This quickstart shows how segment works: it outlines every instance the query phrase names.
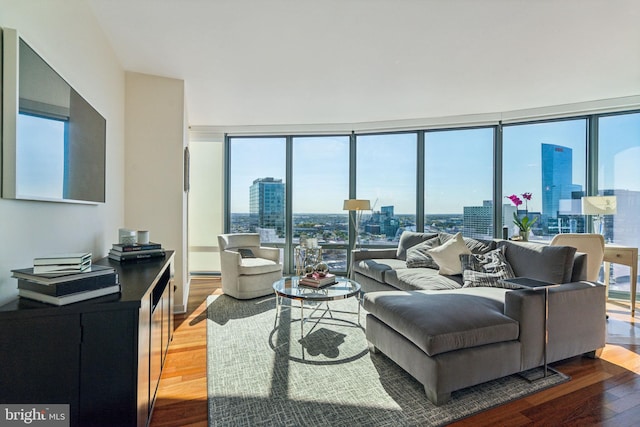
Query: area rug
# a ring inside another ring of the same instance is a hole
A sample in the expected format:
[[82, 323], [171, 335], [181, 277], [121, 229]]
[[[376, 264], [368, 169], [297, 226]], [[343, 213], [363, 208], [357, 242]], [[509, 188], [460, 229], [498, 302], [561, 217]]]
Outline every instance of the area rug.
[[515, 375], [454, 392], [450, 403], [437, 407], [428, 401], [421, 384], [382, 354], [371, 354], [368, 350], [364, 331], [366, 314], [362, 309], [359, 322], [357, 313], [358, 301], [354, 298], [330, 302], [331, 313], [323, 313], [324, 306], [313, 314], [306, 306], [304, 316], [314, 316], [301, 326], [299, 302], [285, 300], [277, 319], [275, 296], [243, 301], [223, 295], [209, 297], [207, 312], [207, 374], [209, 425], [214, 426], [437, 426], [452, 422], [567, 381], [569, 377], [556, 372], [543, 379], [532, 382]]

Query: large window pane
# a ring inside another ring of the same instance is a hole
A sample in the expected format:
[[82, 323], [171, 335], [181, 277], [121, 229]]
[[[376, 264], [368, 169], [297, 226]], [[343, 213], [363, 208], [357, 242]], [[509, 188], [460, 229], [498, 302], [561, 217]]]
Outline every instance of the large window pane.
[[[517, 195], [524, 203], [517, 208], [519, 217], [539, 218], [532, 231], [531, 239], [549, 240], [553, 235], [563, 232], [584, 232], [584, 217], [581, 211], [581, 199], [585, 190], [586, 162], [586, 120], [581, 119], [530, 124], [505, 126], [503, 134], [503, 197]], [[511, 227], [511, 235], [516, 231], [512, 221], [516, 208], [508, 199], [504, 199], [503, 215], [505, 224]], [[525, 193], [532, 193], [531, 200], [526, 202], [522, 196]]]
[[[349, 192], [349, 136], [330, 136], [328, 137], [293, 137], [292, 186], [293, 232], [293, 244], [296, 245], [308, 238], [315, 238], [323, 248], [323, 261], [327, 263], [331, 271], [347, 271], [348, 214], [342, 210], [343, 200], [348, 198]], [[344, 248], [331, 248], [327, 245], [344, 245]]]
[[[615, 215], [604, 215], [604, 234], [606, 241], [633, 247], [640, 247], [640, 223], [637, 218], [640, 206], [640, 113], [601, 117], [599, 121], [598, 178], [598, 195], [616, 196], [616, 203], [617, 207]], [[610, 286], [610, 290], [628, 292], [630, 283], [629, 268], [618, 264], [612, 264], [612, 272]]]
[[415, 231], [416, 219], [416, 209], [417, 133], [398, 133], [391, 134], [357, 136], [356, 190], [358, 199], [367, 199], [371, 201], [372, 212], [363, 215], [359, 231], [362, 244], [383, 245], [396, 245], [403, 230]]
[[230, 232], [260, 232], [262, 243], [284, 243], [285, 231], [285, 170], [286, 154], [285, 149], [286, 143], [285, 138], [230, 138]]
[[464, 236], [485, 239], [493, 237], [493, 128], [429, 132], [425, 133], [425, 231], [434, 232], [444, 231], [454, 233], [461, 231]]

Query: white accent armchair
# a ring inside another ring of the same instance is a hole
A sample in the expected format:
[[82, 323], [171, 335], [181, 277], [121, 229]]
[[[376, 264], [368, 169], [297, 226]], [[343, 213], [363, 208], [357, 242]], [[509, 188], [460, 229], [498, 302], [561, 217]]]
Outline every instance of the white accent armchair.
[[599, 273], [603, 262], [605, 241], [601, 234], [577, 233], [556, 234], [553, 238], [550, 245], [568, 246], [575, 247], [578, 252], [582, 252], [587, 254], [587, 275], [586, 279], [590, 281], [598, 281], [599, 277]]
[[238, 233], [234, 234], [223, 234], [218, 236], [221, 261], [222, 292], [237, 299], [250, 299], [273, 293], [273, 283], [282, 277], [282, 266], [280, 262], [280, 250], [277, 248], [261, 247], [259, 233]]

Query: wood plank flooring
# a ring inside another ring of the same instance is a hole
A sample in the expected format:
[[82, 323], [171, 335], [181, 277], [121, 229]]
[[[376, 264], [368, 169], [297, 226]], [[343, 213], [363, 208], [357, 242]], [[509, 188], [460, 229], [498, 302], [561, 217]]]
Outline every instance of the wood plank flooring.
[[[587, 426], [591, 425], [620, 427], [640, 425], [640, 347], [635, 338], [636, 323], [631, 316], [627, 305], [609, 302], [608, 307], [610, 330], [615, 330], [615, 339], [610, 340], [620, 344], [607, 344], [600, 359], [592, 359], [577, 357], [551, 365], [556, 369], [573, 377], [570, 382], [482, 413], [454, 424], [456, 426], [523, 426], [540, 425]], [[187, 314], [176, 315], [176, 329], [167, 357], [150, 426], [154, 427], [177, 426], [207, 426], [206, 355], [206, 313], [205, 300], [208, 295], [221, 293], [219, 278], [192, 278]]]

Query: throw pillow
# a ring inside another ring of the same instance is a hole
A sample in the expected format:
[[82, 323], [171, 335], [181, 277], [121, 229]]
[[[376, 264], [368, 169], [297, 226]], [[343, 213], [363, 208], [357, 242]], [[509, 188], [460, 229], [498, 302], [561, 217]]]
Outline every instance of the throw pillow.
[[255, 256], [252, 250], [247, 248], [239, 248], [237, 250], [242, 258], [255, 258]]
[[434, 233], [424, 233], [404, 231], [401, 235], [398, 245], [396, 256], [396, 258], [402, 260], [406, 260], [407, 250], [411, 247], [423, 242], [431, 239], [438, 235]]
[[[479, 254], [486, 253], [496, 248], [496, 242], [492, 240], [488, 240], [476, 239], [468, 237], [463, 237], [464, 242], [471, 252], [475, 254]], [[449, 240], [455, 236], [445, 232], [440, 232], [439, 236], [441, 244], [445, 243]]]
[[463, 287], [496, 287], [514, 289], [519, 289], [518, 285], [511, 285], [502, 282], [502, 279], [514, 278], [515, 275], [510, 265], [506, 259], [503, 248], [499, 248], [484, 254], [461, 255], [460, 259], [463, 270]]
[[429, 254], [427, 251], [440, 245], [440, 239], [436, 236], [426, 241], [411, 247], [406, 252], [406, 264], [408, 268], [428, 268], [439, 269], [438, 265]]
[[461, 233], [457, 233], [454, 237], [443, 244], [427, 251], [428, 254], [432, 257], [439, 267], [439, 274], [446, 275], [452, 275], [461, 274], [463, 270], [461, 269], [460, 255], [467, 254], [471, 254], [471, 250], [466, 246]]

